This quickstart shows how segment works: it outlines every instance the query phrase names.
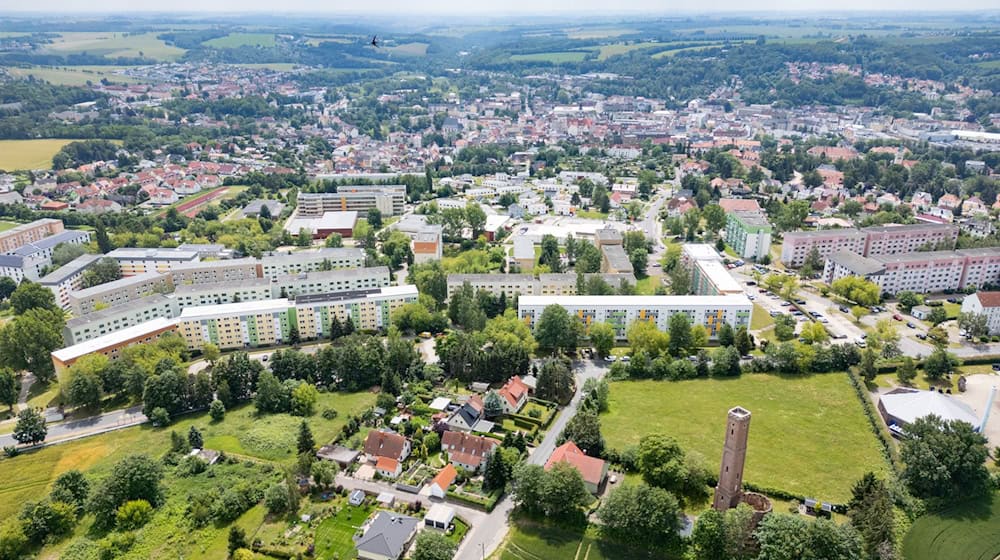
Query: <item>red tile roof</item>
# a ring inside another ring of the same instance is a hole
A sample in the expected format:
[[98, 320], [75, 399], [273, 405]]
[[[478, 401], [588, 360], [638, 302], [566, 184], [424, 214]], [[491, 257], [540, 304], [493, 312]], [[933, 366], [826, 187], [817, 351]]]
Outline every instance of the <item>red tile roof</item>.
[[448, 489], [455, 480], [458, 473], [454, 466], [449, 463], [436, 475], [432, 481], [432, 484], [436, 484], [443, 491]]
[[755, 199], [745, 199], [723, 198], [719, 200], [719, 204], [726, 213], [737, 211], [760, 211], [761, 207]]
[[605, 461], [585, 455], [572, 441], [567, 441], [566, 443], [555, 449], [545, 465], [545, 469], [549, 470], [556, 464], [564, 461], [568, 463], [579, 471], [586, 482], [599, 486], [603, 478]]
[[364, 453], [371, 456], [392, 458], [397, 460], [401, 458], [406, 443], [406, 439], [403, 435], [382, 431], [370, 431], [366, 439], [364, 446]]
[[527, 395], [529, 390], [528, 386], [522, 382], [519, 376], [513, 376], [508, 381], [498, 392], [501, 396], [507, 400], [511, 407], [516, 407], [518, 402], [522, 397]]
[[979, 292], [975, 294], [983, 307], [986, 308], [1000, 307], [1000, 291], [990, 291], [988, 292]]
[[379, 457], [376, 463], [376, 469], [382, 471], [392, 472], [396, 472], [400, 463], [395, 459], [388, 457]]
[[442, 449], [448, 453], [451, 461], [478, 468], [486, 456], [500, 443], [496, 440], [489, 438], [456, 431], [446, 431], [442, 437]]

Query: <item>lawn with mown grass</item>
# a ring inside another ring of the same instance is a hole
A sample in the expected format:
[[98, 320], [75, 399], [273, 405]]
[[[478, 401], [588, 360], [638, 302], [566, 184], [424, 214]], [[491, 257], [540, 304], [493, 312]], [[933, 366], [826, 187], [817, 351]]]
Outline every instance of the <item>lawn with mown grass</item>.
[[14, 227], [21, 225], [15, 222], [1, 221], [0, 222], [0, 232], [6, 231], [13, 228]]
[[519, 517], [515, 517], [503, 547], [492, 557], [496, 560], [615, 560], [628, 558], [660, 557], [643, 551], [637, 551], [601, 539], [596, 527], [576, 527], [537, 522]]
[[356, 558], [357, 552], [352, 538], [374, 509], [370, 506], [357, 507], [346, 505], [334, 515], [324, 520], [316, 530], [315, 539], [315, 553], [317, 558], [337, 558], [344, 560]]
[[766, 309], [755, 302], [753, 306], [752, 316], [750, 326], [750, 331], [758, 331], [769, 327], [774, 324], [774, 320]]
[[[206, 413], [184, 415], [166, 429], [155, 429], [148, 425], [137, 426], [47, 447], [9, 459], [0, 459], [0, 519], [16, 513], [25, 501], [39, 498], [47, 492], [55, 478], [64, 471], [75, 469], [102, 474], [127, 454], [140, 452], [159, 456], [169, 450], [171, 430], [186, 435], [193, 424], [202, 431], [206, 448], [280, 462], [290, 465], [296, 460], [296, 438], [302, 418], [284, 414], [257, 416], [254, 405], [246, 404], [228, 411], [224, 420], [213, 424]], [[308, 418], [317, 445], [327, 444], [336, 436], [350, 415], [360, 413], [374, 404], [375, 395], [371, 393], [324, 393], [319, 396], [316, 415]], [[335, 419], [327, 420], [320, 414], [324, 408], [332, 408], [339, 413]]]
[[744, 478], [747, 482], [842, 504], [849, 499], [852, 486], [866, 471], [884, 472], [888, 469], [846, 374], [833, 373], [792, 378], [760, 374], [747, 374], [735, 379], [706, 379], [682, 381], [624, 381], [611, 383], [610, 411], [601, 416], [602, 432], [609, 446], [620, 450], [637, 444], [643, 435], [660, 432], [675, 437], [684, 448], [704, 455], [711, 466], [719, 463], [723, 448], [727, 410], [740, 405], [752, 412], [748, 455]]
[[927, 514], [915, 521], [904, 539], [903, 546], [904, 557], [908, 560], [993, 560], [1000, 555], [1000, 493], [995, 493], [991, 498], [959, 504], [941, 512]]

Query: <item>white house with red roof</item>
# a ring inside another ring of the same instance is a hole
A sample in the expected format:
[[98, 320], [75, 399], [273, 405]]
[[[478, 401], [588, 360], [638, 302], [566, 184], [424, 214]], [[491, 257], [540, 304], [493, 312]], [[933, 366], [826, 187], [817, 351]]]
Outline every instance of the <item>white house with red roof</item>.
[[605, 461], [586, 455], [573, 441], [569, 441], [556, 448], [545, 465], [545, 470], [549, 470], [559, 462], [566, 462], [580, 472], [587, 488], [593, 494], [597, 494], [607, 476], [608, 466]]
[[509, 414], [516, 414], [523, 408], [528, 399], [530, 388], [521, 380], [520, 376], [512, 376], [497, 393], [502, 397], [502, 401], [504, 405], [504, 413]]

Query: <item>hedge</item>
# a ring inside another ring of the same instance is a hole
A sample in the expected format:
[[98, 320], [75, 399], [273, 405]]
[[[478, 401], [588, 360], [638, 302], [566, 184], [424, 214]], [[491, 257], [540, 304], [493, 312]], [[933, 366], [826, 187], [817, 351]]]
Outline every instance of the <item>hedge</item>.
[[493, 511], [503, 494], [503, 491], [494, 491], [488, 498], [478, 497], [467, 494], [461, 494], [450, 489], [447, 493], [447, 499], [476, 507], [483, 508], [488, 513]]
[[847, 374], [853, 388], [860, 401], [871, 430], [880, 443], [883, 456], [887, 461], [897, 476], [901, 473], [901, 466], [895, 446], [888, 431], [885, 427], [881, 416], [868, 396], [866, 387], [854, 372], [849, 370]]

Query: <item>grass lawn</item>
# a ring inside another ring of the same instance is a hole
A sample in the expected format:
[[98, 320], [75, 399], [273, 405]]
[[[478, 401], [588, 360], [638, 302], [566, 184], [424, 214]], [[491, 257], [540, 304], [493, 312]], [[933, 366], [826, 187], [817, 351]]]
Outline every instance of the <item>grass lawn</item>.
[[591, 219], [598, 220], [606, 220], [608, 216], [608, 213], [591, 210], [577, 210], [575, 216], [579, 218]]
[[657, 287], [662, 285], [662, 276], [647, 276], [638, 280], [635, 287], [638, 294], [643, 295], [654, 295]]
[[942, 512], [925, 515], [914, 522], [903, 543], [903, 552], [907, 560], [947, 560], [959, 558], [967, 560], [994, 560], [1000, 553], [1000, 493], [994, 493], [992, 500], [981, 500], [960, 504]]
[[515, 518], [503, 547], [493, 556], [494, 560], [605, 560], [647, 557], [642, 551], [636, 551], [602, 540], [594, 527], [569, 527], [552, 524], [543, 524], [521, 518]]
[[774, 324], [774, 320], [766, 309], [754, 302], [753, 307], [752, 318], [750, 326], [750, 331], [758, 331], [769, 327]]
[[407, 43], [392, 47], [388, 49], [391, 53], [406, 56], [425, 56], [429, 43], [413, 42], [411, 43]]
[[961, 304], [955, 303], [944, 302], [942, 306], [946, 312], [948, 320], [957, 319], [959, 314], [961, 310]]
[[347, 505], [336, 514], [324, 520], [316, 530], [315, 541], [315, 553], [317, 558], [337, 558], [344, 560], [356, 558], [356, 550], [352, 538], [358, 529], [371, 513], [373, 508], [371, 506], [357, 507]]
[[509, 58], [513, 62], [525, 61], [526, 62], [549, 62], [555, 64], [570, 62], [582, 62], [589, 53], [580, 51], [557, 51], [553, 52], [549, 52], [526, 54], [515, 54]]
[[163, 40], [156, 38], [157, 32], [131, 34], [107, 31], [108, 32], [61, 32], [59, 37], [54, 40], [52, 44], [46, 45], [45, 50], [64, 54], [85, 53], [113, 58], [121, 57], [134, 58], [143, 57], [147, 58], [172, 61], [180, 58], [187, 50], [167, 45]]
[[48, 67], [38, 66], [27, 67], [29, 68], [11, 67], [7, 68], [8, 72], [15, 77], [26, 78], [31, 76], [38, 80], [46, 81], [55, 85], [80, 86], [87, 85], [88, 82], [96, 83], [105, 78], [112, 82], [123, 83], [132, 83], [138, 80], [131, 77], [116, 73], [116, 71], [128, 67], [112, 66], [103, 67], [98, 66]]
[[275, 35], [268, 33], [231, 33], [225, 36], [216, 38], [203, 42], [202, 45], [212, 48], [236, 48], [244, 46], [250, 46], [275, 47]]
[[1, 221], [0, 222], [0, 232], [6, 231], [13, 228], [14, 227], [21, 225], [15, 222]]
[[52, 157], [64, 146], [76, 140], [73, 139], [32, 139], [30, 140], [0, 140], [0, 169], [8, 171], [18, 170], [45, 169], [52, 169]]
[[834, 502], [847, 502], [853, 483], [868, 470], [879, 472], [888, 468], [846, 376], [842, 374], [826, 374], [793, 378], [748, 374], [736, 379], [714, 379], [673, 382], [661, 381], [627, 381], [611, 383], [610, 411], [602, 416], [602, 431], [609, 446], [621, 449], [637, 444], [642, 436], [649, 433], [662, 432], [675, 437], [685, 449], [701, 453], [712, 466], [721, 460], [727, 411], [738, 404], [753, 413], [745, 481]]
[[[202, 430], [207, 448], [291, 464], [295, 461], [295, 439], [301, 418], [283, 414], [257, 417], [253, 405], [244, 405], [227, 412], [225, 419], [219, 423], [211, 423], [206, 412], [184, 416], [166, 429], [155, 429], [148, 425], [129, 428], [48, 447], [13, 458], [0, 461], [0, 519], [16, 513], [24, 501], [35, 499], [46, 493], [56, 477], [67, 470], [76, 469], [102, 474], [128, 453], [143, 452], [158, 455], [169, 449], [171, 429], [185, 435], [193, 424]], [[351, 414], [359, 413], [374, 403], [375, 395], [370, 393], [343, 394], [339, 393], [325, 393], [320, 395], [317, 405], [317, 414], [308, 419], [317, 443], [321, 445], [331, 441]], [[325, 420], [319, 413], [329, 406], [340, 413], [335, 420]]]

